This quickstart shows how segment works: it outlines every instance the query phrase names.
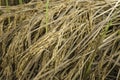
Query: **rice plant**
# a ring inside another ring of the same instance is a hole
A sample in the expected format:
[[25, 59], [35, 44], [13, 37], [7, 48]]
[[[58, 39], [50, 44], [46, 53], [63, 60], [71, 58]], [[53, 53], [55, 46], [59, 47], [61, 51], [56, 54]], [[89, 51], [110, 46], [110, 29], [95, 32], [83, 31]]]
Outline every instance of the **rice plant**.
[[[3, 13], [0, 15], [0, 80], [120, 80], [120, 62], [119, 64], [120, 58], [120, 18], [120, 5], [119, 1], [115, 0], [111, 2], [106, 2], [103, 0], [84, 1], [68, 0], [49, 0], [43, 1], [45, 0], [33, 1], [33, 0], [28, 4], [21, 0], [17, 0], [19, 4], [15, 5], [9, 5], [8, 0], [6, 0], [6, 4], [7, 5], [0, 7], [0, 11]], [[25, 5], [18, 5], [23, 4]]]

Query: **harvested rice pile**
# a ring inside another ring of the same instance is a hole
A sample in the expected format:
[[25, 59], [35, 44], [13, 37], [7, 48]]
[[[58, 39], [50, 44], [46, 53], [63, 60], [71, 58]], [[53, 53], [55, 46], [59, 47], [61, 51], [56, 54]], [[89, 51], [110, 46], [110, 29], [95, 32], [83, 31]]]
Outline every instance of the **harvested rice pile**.
[[0, 7], [0, 80], [120, 80], [120, 0], [114, 0], [110, 2], [106, 2], [103, 0], [97, 0], [93, 1], [87, 0], [50, 0], [47, 6], [45, 1], [42, 0], [37, 2], [30, 2], [26, 4], [7, 7], [3, 6]]

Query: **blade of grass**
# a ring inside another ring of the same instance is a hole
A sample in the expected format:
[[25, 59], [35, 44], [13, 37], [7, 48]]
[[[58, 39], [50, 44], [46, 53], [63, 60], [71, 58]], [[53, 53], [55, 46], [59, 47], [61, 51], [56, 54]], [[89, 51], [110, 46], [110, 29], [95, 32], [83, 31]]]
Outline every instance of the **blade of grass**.
[[[10, 12], [9, 7], [9, 1], [7, 0], [5, 0], [6, 5], [7, 9], [8, 14]], [[10, 17], [8, 17], [8, 23], [10, 23]]]
[[[45, 13], [46, 19], [46, 25], [48, 22], [48, 10], [49, 4], [49, 0], [47, 0], [46, 7], [46, 15]], [[48, 26], [46, 26], [46, 34], [48, 31]]]
[[2, 1], [0, 0], [0, 6], [2, 6], [2, 2], [1, 4]]
[[19, 4], [23, 4], [23, 1], [21, 0], [19, 0]]

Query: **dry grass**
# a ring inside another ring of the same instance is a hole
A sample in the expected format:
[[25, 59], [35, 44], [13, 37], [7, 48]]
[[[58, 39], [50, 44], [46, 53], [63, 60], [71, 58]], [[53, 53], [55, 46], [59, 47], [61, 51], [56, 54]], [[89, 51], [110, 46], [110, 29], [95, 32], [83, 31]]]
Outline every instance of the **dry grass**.
[[[0, 19], [0, 80], [120, 80], [120, 14], [120, 0], [108, 3], [103, 0], [99, 0], [91, 1], [87, 0], [83, 1], [79, 0], [50, 0], [47, 6], [47, 10], [46, 7], [46, 2], [41, 1], [37, 2], [31, 2], [27, 4], [15, 6], [8, 7], [2, 6], [0, 8], [0, 14], [1, 12]], [[46, 10], [48, 13], [46, 17]]]

